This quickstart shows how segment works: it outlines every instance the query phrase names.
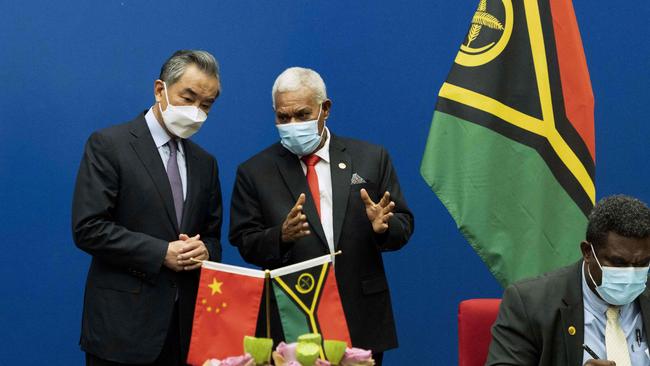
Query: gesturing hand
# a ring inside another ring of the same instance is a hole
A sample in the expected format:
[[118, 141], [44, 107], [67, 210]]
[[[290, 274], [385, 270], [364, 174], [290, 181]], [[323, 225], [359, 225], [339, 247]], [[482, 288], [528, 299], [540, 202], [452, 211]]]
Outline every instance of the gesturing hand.
[[303, 192], [299, 197], [292, 209], [291, 209], [282, 225], [282, 241], [286, 243], [294, 241], [310, 234], [309, 226], [306, 215], [301, 211], [305, 202], [306, 197]]
[[393, 216], [392, 212], [395, 206], [394, 202], [390, 200], [390, 194], [387, 190], [377, 205], [372, 200], [365, 189], [361, 189], [360, 192], [361, 198], [365, 205], [367, 215], [372, 225], [374, 232], [380, 234], [385, 232], [389, 228], [388, 221]]

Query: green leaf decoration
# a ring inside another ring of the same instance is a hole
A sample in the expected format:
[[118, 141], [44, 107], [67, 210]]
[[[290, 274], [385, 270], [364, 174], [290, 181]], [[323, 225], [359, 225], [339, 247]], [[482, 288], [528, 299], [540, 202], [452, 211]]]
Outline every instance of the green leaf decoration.
[[273, 345], [273, 340], [269, 338], [257, 338], [250, 336], [244, 336], [244, 351], [250, 354], [254, 358], [256, 365], [260, 365], [271, 362], [270, 361]]
[[307, 333], [309, 334], [304, 334], [298, 337], [297, 341], [298, 343], [305, 342], [313, 343], [319, 346], [319, 348], [322, 342], [322, 337], [320, 334], [316, 333]]
[[339, 364], [344, 356], [347, 346], [346, 342], [342, 341], [334, 340], [324, 340], [324, 349], [327, 360], [334, 366], [339, 365]]
[[320, 351], [320, 346], [311, 342], [298, 342], [296, 349], [296, 358], [299, 363], [303, 366], [313, 366], [316, 361], [319, 357]]

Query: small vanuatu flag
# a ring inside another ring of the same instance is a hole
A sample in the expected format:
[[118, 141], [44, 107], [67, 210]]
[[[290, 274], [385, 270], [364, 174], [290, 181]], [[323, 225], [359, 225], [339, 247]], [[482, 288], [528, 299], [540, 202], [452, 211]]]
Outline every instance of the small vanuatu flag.
[[580, 35], [571, 0], [481, 0], [446, 81], [441, 87], [421, 167], [421, 174], [448, 210], [464, 235], [495, 276], [503, 285], [571, 263], [581, 256], [577, 245], [584, 237], [588, 214], [595, 201], [594, 99]]
[[295, 342], [300, 335], [308, 333], [320, 333], [323, 339], [328, 339], [345, 341], [351, 347], [351, 343], [347, 323], [342, 306], [334, 273], [331, 254], [320, 257], [271, 271], [270, 275], [272, 280], [274, 292], [278, 306], [286, 342]]
[[219, 263], [204, 261], [202, 265], [196, 304], [189, 352], [187, 362], [192, 365], [202, 365], [207, 359], [214, 358], [219, 359], [243, 354], [243, 339], [245, 335], [254, 336], [265, 279], [265, 275], [263, 271], [227, 265]]

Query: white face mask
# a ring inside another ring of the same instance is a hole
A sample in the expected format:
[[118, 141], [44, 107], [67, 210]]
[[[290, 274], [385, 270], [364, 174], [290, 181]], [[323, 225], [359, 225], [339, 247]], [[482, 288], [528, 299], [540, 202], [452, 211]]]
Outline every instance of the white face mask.
[[175, 106], [170, 104], [166, 84], [167, 83], [163, 82], [167, 104], [167, 108], [163, 111], [160, 102], [159, 104], [159, 108], [162, 115], [163, 121], [167, 129], [174, 135], [185, 139], [190, 137], [198, 131], [207, 118], [207, 114], [197, 107], [193, 106]]

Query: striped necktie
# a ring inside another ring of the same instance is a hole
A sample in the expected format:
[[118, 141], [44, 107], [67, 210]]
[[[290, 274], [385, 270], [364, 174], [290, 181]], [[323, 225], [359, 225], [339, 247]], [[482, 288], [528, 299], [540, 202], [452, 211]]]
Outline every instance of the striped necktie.
[[624, 332], [620, 325], [619, 317], [620, 311], [619, 307], [609, 306], [606, 312], [606, 317], [607, 319], [605, 333], [605, 340], [607, 356], [607, 359], [611, 361], [615, 361], [617, 366], [631, 366], [629, 350]]
[[173, 198], [178, 227], [180, 228], [182, 219], [184, 202], [182, 181], [181, 178], [177, 158], [177, 154], [178, 150], [176, 141], [172, 139], [167, 144], [170, 150], [170, 155], [167, 164], [167, 175], [169, 180]]

